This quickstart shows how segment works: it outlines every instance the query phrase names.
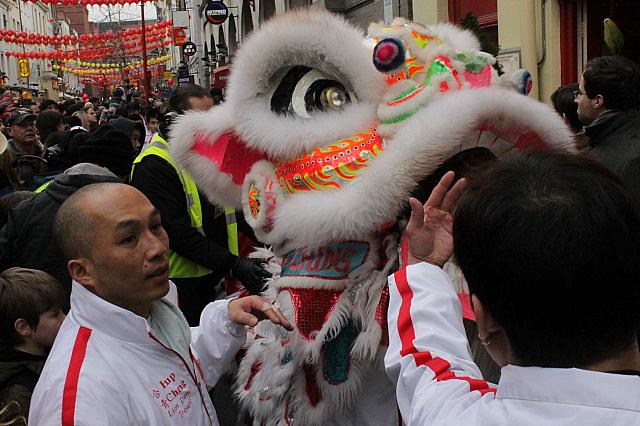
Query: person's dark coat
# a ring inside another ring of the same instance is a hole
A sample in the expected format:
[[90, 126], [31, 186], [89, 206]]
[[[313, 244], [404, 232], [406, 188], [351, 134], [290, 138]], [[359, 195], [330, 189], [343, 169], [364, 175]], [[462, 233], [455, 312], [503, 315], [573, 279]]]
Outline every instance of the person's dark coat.
[[591, 146], [588, 155], [599, 161], [620, 177], [628, 189], [640, 204], [640, 110], [635, 109], [627, 111], [613, 111], [605, 113], [584, 129], [584, 134], [589, 137]]
[[21, 415], [27, 418], [30, 406], [31, 396], [35, 387], [45, 362], [45, 357], [34, 355], [20, 351], [11, 348], [7, 348], [3, 346], [0, 350], [0, 406], [4, 406], [8, 404], [12, 401], [16, 401], [19, 406], [19, 412], [15, 415]]
[[69, 169], [57, 177], [47, 186], [45, 190], [33, 198], [22, 202], [10, 211], [8, 222], [0, 231], [0, 266], [1, 270], [16, 266], [42, 270], [52, 275], [62, 284], [66, 291], [70, 295], [71, 281], [64, 259], [57, 245], [53, 239], [53, 227], [55, 216], [61, 204], [70, 196], [80, 188], [88, 184], [104, 182], [119, 182], [118, 178], [107, 169], [91, 164], [81, 163]]

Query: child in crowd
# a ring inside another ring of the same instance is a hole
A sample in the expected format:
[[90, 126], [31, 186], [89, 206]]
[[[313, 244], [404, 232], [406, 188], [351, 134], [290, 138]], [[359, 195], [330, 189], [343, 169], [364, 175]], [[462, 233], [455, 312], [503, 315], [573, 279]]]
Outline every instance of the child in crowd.
[[44, 365], [47, 354], [51, 348], [65, 316], [61, 308], [66, 297], [63, 288], [51, 275], [39, 270], [14, 267], [0, 273], [0, 407], [16, 400], [20, 407], [20, 415], [27, 417], [32, 393]]

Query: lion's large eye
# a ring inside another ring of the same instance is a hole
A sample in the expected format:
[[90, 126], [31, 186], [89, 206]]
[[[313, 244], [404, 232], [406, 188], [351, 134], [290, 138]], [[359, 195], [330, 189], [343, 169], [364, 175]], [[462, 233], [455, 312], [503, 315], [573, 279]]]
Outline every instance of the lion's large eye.
[[340, 82], [325, 75], [321, 71], [304, 66], [297, 66], [290, 69], [280, 82], [273, 94], [271, 100], [271, 110], [280, 115], [294, 115], [304, 118], [309, 118], [313, 113], [318, 112], [338, 111], [342, 109], [348, 104], [356, 101], [354, 95]]

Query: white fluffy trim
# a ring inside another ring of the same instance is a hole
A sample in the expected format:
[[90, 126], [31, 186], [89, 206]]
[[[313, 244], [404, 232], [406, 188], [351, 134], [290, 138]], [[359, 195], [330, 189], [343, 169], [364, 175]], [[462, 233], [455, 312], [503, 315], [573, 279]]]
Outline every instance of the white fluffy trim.
[[443, 22], [428, 27], [431, 32], [441, 39], [445, 44], [449, 45], [456, 50], [471, 50], [480, 51], [481, 47], [479, 42], [475, 35], [470, 31], [447, 22]]
[[[237, 123], [236, 132], [252, 147], [263, 151], [273, 158], [291, 158], [318, 146], [323, 146], [368, 127], [375, 119], [375, 108], [386, 85], [383, 77], [373, 66], [370, 49], [364, 45], [364, 35], [341, 17], [321, 10], [300, 9], [273, 18], [258, 31], [254, 32], [237, 53], [229, 83], [229, 90], [226, 103], [234, 111]], [[357, 103], [337, 113], [314, 114], [308, 119], [281, 116], [271, 111], [270, 104], [271, 94], [286, 71], [295, 65], [304, 65], [318, 70], [343, 83], [347, 89], [356, 95]]]
[[206, 158], [191, 150], [195, 142], [195, 133], [200, 132], [212, 142], [224, 132], [232, 130], [234, 125], [233, 114], [226, 105], [222, 105], [205, 112], [187, 112], [184, 116], [179, 116], [176, 122], [172, 126], [170, 136], [170, 152], [175, 161], [188, 171], [196, 182], [198, 186], [212, 203], [237, 208], [241, 208], [241, 186], [233, 183], [229, 175], [220, 171], [216, 165]]
[[[386, 141], [384, 150], [354, 182], [339, 191], [312, 192], [295, 194], [284, 199], [279, 205], [273, 230], [269, 233], [267, 243], [273, 244], [275, 254], [283, 254], [297, 247], [316, 246], [335, 241], [361, 238], [396, 217], [417, 182], [434, 171], [444, 161], [464, 149], [473, 147], [478, 140], [478, 127], [487, 124], [509, 133], [533, 132], [550, 148], [573, 150], [571, 133], [558, 115], [546, 105], [511, 91], [499, 88], [486, 88], [454, 92], [425, 107], [398, 129], [394, 138]], [[493, 152], [500, 156], [518, 151], [504, 146], [504, 141], [494, 145], [483, 140]]]

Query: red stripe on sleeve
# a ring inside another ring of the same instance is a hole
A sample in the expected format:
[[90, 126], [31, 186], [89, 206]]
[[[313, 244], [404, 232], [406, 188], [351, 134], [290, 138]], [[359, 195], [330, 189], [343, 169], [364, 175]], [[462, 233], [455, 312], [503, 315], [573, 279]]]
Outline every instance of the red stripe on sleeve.
[[415, 333], [410, 314], [410, 309], [413, 293], [408, 284], [406, 273], [406, 268], [404, 268], [395, 273], [395, 281], [402, 300], [401, 306], [399, 312], [397, 324], [398, 330], [402, 345], [401, 355], [405, 356], [411, 353], [417, 352], [416, 348], [412, 345], [415, 338]]
[[463, 376], [457, 376], [454, 372], [450, 370], [451, 366], [449, 362], [442, 358], [438, 357], [433, 357], [429, 351], [418, 351], [415, 347], [414, 343], [415, 337], [415, 331], [410, 311], [413, 297], [413, 292], [408, 282], [406, 268], [403, 268], [394, 274], [396, 285], [402, 300], [398, 316], [397, 326], [402, 346], [400, 354], [402, 356], [412, 355], [417, 368], [423, 365], [434, 371], [436, 381], [457, 380], [461, 380], [466, 381], [469, 385], [470, 391], [478, 391], [483, 395], [487, 393], [496, 392], [496, 389], [490, 387], [486, 381]]
[[85, 356], [87, 346], [92, 330], [85, 327], [80, 327], [78, 331], [72, 352], [64, 386], [61, 417], [61, 422], [62, 426], [74, 426], [74, 421], [78, 382], [80, 372]]

